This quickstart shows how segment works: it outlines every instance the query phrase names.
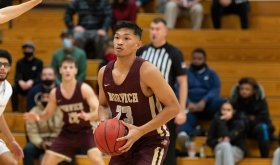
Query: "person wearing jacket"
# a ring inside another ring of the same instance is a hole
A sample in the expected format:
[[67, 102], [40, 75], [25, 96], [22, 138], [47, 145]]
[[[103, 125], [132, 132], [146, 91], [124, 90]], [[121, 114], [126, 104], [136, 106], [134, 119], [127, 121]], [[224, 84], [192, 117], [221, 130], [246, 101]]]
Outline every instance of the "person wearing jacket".
[[209, 131], [207, 137], [207, 144], [214, 150], [215, 156], [215, 165], [233, 165], [237, 162], [244, 158], [246, 151], [245, 141], [246, 133], [246, 123], [244, 119], [241, 114], [237, 113], [233, 108], [232, 104], [229, 102], [225, 102], [222, 106], [220, 112], [217, 113], [211, 123]]
[[[206, 53], [203, 48], [198, 48], [192, 51], [192, 57], [190, 66], [187, 70], [188, 82], [188, 98], [186, 104], [189, 111], [187, 114], [187, 120], [184, 124], [179, 127], [179, 131], [178, 138], [186, 139], [186, 137], [192, 137], [197, 134], [195, 130], [197, 118], [200, 118], [208, 120], [212, 119], [214, 115], [220, 108], [224, 101], [220, 96], [220, 91], [221, 85], [219, 77], [215, 71], [209, 68], [206, 62]], [[183, 151], [185, 146], [184, 143], [185, 140], [182, 140]]]
[[261, 157], [265, 158], [269, 156], [269, 142], [273, 137], [274, 128], [270, 119], [269, 114], [268, 105], [264, 95], [264, 92], [262, 88], [254, 78], [250, 77], [244, 77], [239, 80], [238, 85], [234, 88], [231, 100], [232, 100], [234, 108], [240, 112], [244, 113], [246, 117], [248, 130], [247, 133], [250, 138], [257, 139]]
[[[30, 143], [29, 141], [25, 146], [23, 150], [25, 155], [23, 160], [23, 164], [26, 165], [32, 165], [34, 164], [34, 160], [38, 159], [43, 153], [44, 155], [45, 150], [49, 148], [52, 142], [52, 140], [56, 138], [60, 132], [61, 129], [63, 125], [62, 115], [61, 111], [56, 111], [55, 115], [51, 118], [43, 122], [29, 121], [26, 122], [26, 127], [27, 135], [29, 139]], [[34, 106], [31, 110], [31, 112], [34, 112], [38, 114], [41, 114], [46, 106], [48, 101], [49, 91], [46, 91], [41, 93], [41, 95], [37, 97], [36, 106]]]

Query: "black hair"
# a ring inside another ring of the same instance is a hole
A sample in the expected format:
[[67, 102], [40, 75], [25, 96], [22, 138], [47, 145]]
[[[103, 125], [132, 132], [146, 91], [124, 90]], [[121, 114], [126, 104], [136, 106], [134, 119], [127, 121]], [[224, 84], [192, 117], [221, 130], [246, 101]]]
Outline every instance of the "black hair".
[[73, 57], [69, 55], [68, 55], [64, 57], [63, 57], [60, 63], [60, 68], [64, 62], [73, 63], [74, 63], [76, 67], [76, 59]]
[[158, 18], [154, 18], [152, 21], [152, 23], [157, 23], [155, 24], [162, 23], [166, 26], [167, 25], [166, 20], [160, 17], [156, 17]]
[[207, 55], [205, 50], [202, 48], [197, 48], [192, 51], [192, 55], [195, 53], [199, 53], [203, 54], [203, 55], [206, 59], [206, 55]]
[[135, 23], [128, 21], [118, 21], [116, 25], [114, 31], [115, 29], [115, 33], [119, 30], [123, 28], [126, 28], [132, 30], [134, 34], [140, 38], [141, 38], [142, 34], [142, 29]]
[[247, 84], [251, 85], [254, 89], [258, 88], [258, 83], [257, 82], [254, 78], [250, 77], [244, 77], [240, 79], [238, 83], [239, 86], [243, 84]]
[[12, 63], [12, 59], [11, 55], [7, 50], [1, 49], [0, 50], [0, 57], [3, 58], [7, 59], [9, 64], [11, 65]]

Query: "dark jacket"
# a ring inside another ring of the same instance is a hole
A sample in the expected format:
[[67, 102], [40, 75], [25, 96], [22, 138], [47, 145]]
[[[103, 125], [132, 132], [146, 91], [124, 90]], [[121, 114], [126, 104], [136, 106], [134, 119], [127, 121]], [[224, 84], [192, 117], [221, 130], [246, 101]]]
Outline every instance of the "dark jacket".
[[220, 118], [220, 113], [216, 114], [212, 122], [211, 123], [209, 131], [207, 137], [207, 143], [213, 150], [218, 143], [218, 139], [221, 137], [229, 137], [231, 145], [233, 145], [239, 148], [245, 152], [246, 154], [246, 144], [245, 140], [246, 136], [246, 128], [244, 118], [241, 114], [235, 114], [232, 119], [228, 121], [222, 120]]
[[[240, 98], [239, 94], [238, 93], [238, 86], [236, 90], [235, 88], [234, 91], [232, 95], [232, 102], [234, 107], [238, 112], [243, 113], [244, 113], [247, 118], [248, 126], [250, 128], [254, 128], [256, 125], [264, 123], [268, 125], [269, 130], [272, 135], [274, 131], [274, 128], [270, 119], [268, 105], [263, 92], [260, 86], [259, 85], [258, 89], [255, 89], [255, 95], [254, 95], [250, 98], [245, 100], [245, 99]], [[252, 120], [250, 116], [254, 116], [254, 120]]]
[[100, 29], [107, 30], [111, 27], [112, 19], [112, 8], [108, 0], [75, 0], [67, 6], [64, 18], [64, 21], [69, 30], [74, 28], [73, 15], [77, 13], [78, 15], [78, 25], [82, 26], [83, 27], [87, 30], [98, 30]]

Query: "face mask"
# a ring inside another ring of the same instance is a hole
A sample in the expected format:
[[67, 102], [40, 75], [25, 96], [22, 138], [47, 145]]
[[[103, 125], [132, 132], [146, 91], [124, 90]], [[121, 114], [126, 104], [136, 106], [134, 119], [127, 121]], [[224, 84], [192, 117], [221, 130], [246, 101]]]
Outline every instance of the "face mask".
[[54, 83], [54, 80], [42, 80], [43, 85], [50, 86]]
[[65, 38], [64, 40], [63, 38], [63, 47], [67, 49], [72, 48], [72, 40], [70, 39]]
[[41, 101], [42, 106], [45, 107], [47, 106], [48, 102], [44, 101]]
[[29, 58], [33, 56], [34, 53], [32, 52], [25, 52], [23, 53], [25, 58]]
[[191, 64], [191, 68], [195, 70], [195, 71], [199, 71], [200, 70], [206, 66], [206, 64], [198, 65]]

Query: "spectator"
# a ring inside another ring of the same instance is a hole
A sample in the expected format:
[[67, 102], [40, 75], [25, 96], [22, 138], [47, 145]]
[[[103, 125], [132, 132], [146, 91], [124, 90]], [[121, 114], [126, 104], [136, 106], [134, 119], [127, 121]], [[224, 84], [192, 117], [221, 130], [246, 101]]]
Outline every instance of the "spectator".
[[243, 119], [242, 115], [238, 114], [233, 108], [232, 104], [226, 101], [222, 106], [220, 112], [216, 114], [211, 124], [207, 137], [207, 144], [214, 150], [215, 156], [215, 165], [233, 165], [237, 162], [241, 160], [244, 156], [246, 152], [245, 142], [246, 132], [245, 120]]
[[[70, 2], [65, 12], [64, 21], [69, 30], [74, 30], [75, 35], [76, 45], [85, 50], [88, 58], [89, 59], [101, 58], [104, 53], [104, 44], [109, 38], [107, 34], [108, 29], [111, 27], [112, 21], [112, 10], [111, 5], [108, 0], [78, 0]], [[76, 12], [78, 15], [78, 22], [77, 27], [73, 21], [73, 17]]]
[[249, 28], [248, 15], [249, 9], [249, 5], [248, 0], [213, 0], [212, 2], [211, 11], [211, 15], [213, 24], [215, 29], [220, 29], [221, 27], [221, 21], [222, 15], [231, 14], [236, 14], [239, 16], [241, 23], [241, 24], [242, 29], [247, 29]]
[[43, 91], [49, 92], [51, 89], [55, 87], [55, 80], [56, 78], [54, 69], [51, 67], [44, 67], [41, 74], [41, 79], [40, 83], [39, 83], [33, 87], [32, 88], [28, 93], [27, 98], [27, 111], [29, 111], [36, 105], [36, 101], [40, 95], [41, 95]]
[[[58, 110], [56, 110], [53, 116], [47, 120], [42, 122], [32, 121], [33, 122], [27, 121], [26, 123], [26, 127], [27, 135], [30, 141], [25, 146], [23, 150], [25, 155], [23, 160], [23, 164], [26, 165], [32, 165], [34, 164], [34, 160], [39, 159], [40, 159], [47, 149], [51, 146], [52, 142], [59, 134], [63, 124], [62, 116], [62, 112]], [[48, 102], [49, 92], [51, 92], [47, 89], [40, 92], [40, 94], [36, 99], [36, 104], [31, 110], [31, 112], [33, 112], [39, 115], [43, 113], [43, 111], [46, 106]], [[44, 69], [43, 72], [45, 71], [45, 73], [47, 69]]]
[[113, 0], [112, 6], [113, 12], [113, 19], [112, 28], [114, 31], [114, 28], [117, 22], [121, 20], [124, 20], [134, 22], [136, 21], [137, 12], [137, 8], [136, 4], [134, 0]]
[[254, 78], [248, 77], [244, 77], [239, 80], [238, 85], [234, 88], [233, 92], [232, 97], [233, 104], [235, 109], [245, 114], [247, 119], [248, 132], [247, 132], [249, 137], [257, 139], [260, 152], [262, 158], [268, 157], [269, 153], [269, 142], [273, 137], [274, 128], [270, 119], [269, 114], [268, 106], [265, 98], [263, 90]]
[[201, 27], [203, 19], [203, 8], [201, 4], [200, 5], [200, 0], [168, 0], [166, 3], [164, 12], [164, 16], [167, 22], [167, 27], [171, 29], [173, 29], [175, 26], [177, 18], [180, 12], [181, 13], [188, 13], [190, 17], [192, 28], [196, 30], [201, 29]]
[[67, 30], [62, 32], [61, 37], [63, 45], [63, 47], [57, 50], [54, 54], [52, 58], [51, 66], [54, 68], [56, 75], [56, 83], [59, 84], [60, 84], [61, 80], [61, 76], [59, 73], [59, 65], [62, 59], [66, 56], [71, 56], [75, 58], [77, 67], [78, 67], [78, 72], [76, 76], [77, 80], [82, 81], [86, 80], [85, 79], [87, 65], [87, 61], [85, 52], [81, 49], [74, 45], [74, 40], [73, 33], [70, 31]]
[[166, 39], [167, 33], [166, 21], [160, 18], [155, 18], [150, 25], [150, 36], [151, 44], [146, 45], [141, 48], [137, 51], [137, 55], [149, 61], [157, 67], [161, 72], [165, 79], [169, 84], [174, 91], [176, 91], [176, 84], [178, 81], [179, 87], [179, 91], [180, 112], [176, 117], [176, 118], [168, 122], [167, 126], [170, 132], [170, 142], [167, 154], [163, 164], [170, 165], [170, 164], [175, 165], [176, 163], [175, 149], [176, 135], [176, 124], [182, 124], [186, 121], [185, 108], [186, 110], [185, 102], [187, 95], [187, 80], [185, 72], [185, 63], [182, 54], [179, 49], [168, 43]]
[[18, 103], [18, 95], [26, 96], [30, 89], [36, 84], [40, 81], [40, 74], [42, 70], [43, 64], [43, 62], [39, 59], [35, 57], [35, 46], [33, 42], [31, 41], [26, 41], [22, 46], [23, 53], [24, 57], [18, 60], [16, 64], [16, 70], [15, 74], [12, 98], [12, 108], [14, 112], [19, 110]]
[[[202, 48], [198, 48], [192, 51], [192, 57], [190, 66], [187, 71], [188, 79], [188, 94], [187, 107], [189, 111], [187, 115], [187, 122], [181, 126], [180, 125], [178, 138], [181, 138], [187, 140], [187, 137], [192, 137], [198, 134], [195, 130], [196, 125], [197, 121], [197, 118], [200, 118], [208, 120], [212, 119], [215, 114], [220, 108], [224, 101], [220, 96], [220, 89], [221, 87], [220, 80], [216, 72], [208, 67], [206, 59], [206, 53]], [[185, 146], [185, 142], [181, 144], [184, 150]]]

